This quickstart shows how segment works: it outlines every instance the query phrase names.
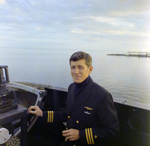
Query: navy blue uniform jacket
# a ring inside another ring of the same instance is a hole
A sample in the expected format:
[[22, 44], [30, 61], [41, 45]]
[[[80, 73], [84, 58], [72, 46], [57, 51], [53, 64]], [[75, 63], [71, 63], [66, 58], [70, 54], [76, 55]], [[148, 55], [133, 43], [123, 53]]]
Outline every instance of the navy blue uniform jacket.
[[119, 133], [119, 121], [118, 121], [116, 109], [115, 109], [112, 97], [110, 93], [102, 87], [96, 83], [91, 80], [89, 84], [85, 87], [76, 100], [74, 100], [74, 83], [71, 84], [68, 89], [67, 102], [67, 107], [65, 111], [52, 111], [44, 112], [43, 117], [47, 122], [53, 122], [58, 121], [58, 120], [62, 122], [67, 121], [67, 129], [73, 128], [74, 129], [78, 129], [79, 131], [80, 139], [76, 141], [71, 142], [69, 141], [64, 141], [62, 145], [71, 146], [85, 146], [89, 145], [98, 146], [109, 146], [113, 145], [115, 141], [114, 140], [118, 137]]

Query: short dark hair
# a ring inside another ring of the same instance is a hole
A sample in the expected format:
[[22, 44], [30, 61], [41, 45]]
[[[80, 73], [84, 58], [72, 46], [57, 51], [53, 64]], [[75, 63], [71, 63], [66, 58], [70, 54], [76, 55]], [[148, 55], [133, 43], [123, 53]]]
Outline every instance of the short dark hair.
[[77, 61], [83, 59], [85, 59], [85, 63], [88, 67], [92, 65], [92, 58], [89, 54], [82, 51], [78, 51], [78, 52], [73, 53], [70, 58], [69, 61], [69, 62], [71, 66], [71, 61]]

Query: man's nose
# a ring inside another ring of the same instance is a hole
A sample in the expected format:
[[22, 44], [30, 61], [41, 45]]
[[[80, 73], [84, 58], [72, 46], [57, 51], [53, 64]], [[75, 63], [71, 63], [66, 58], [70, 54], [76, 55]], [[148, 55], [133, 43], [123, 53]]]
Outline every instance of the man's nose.
[[79, 69], [77, 67], [75, 70], [76, 75], [77, 74], [79, 73]]

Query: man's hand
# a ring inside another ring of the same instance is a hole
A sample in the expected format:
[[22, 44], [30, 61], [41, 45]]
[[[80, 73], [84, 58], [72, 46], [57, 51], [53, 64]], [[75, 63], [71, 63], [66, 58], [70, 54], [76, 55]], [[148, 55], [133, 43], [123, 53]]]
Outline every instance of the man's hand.
[[43, 114], [43, 113], [41, 109], [37, 106], [31, 106], [28, 108], [28, 112], [31, 114], [35, 114], [37, 116], [41, 116], [42, 118]]
[[62, 131], [62, 135], [67, 139], [65, 140], [73, 141], [78, 140], [80, 138], [79, 135], [79, 130], [75, 129], [68, 129], [70, 130], [66, 130]]

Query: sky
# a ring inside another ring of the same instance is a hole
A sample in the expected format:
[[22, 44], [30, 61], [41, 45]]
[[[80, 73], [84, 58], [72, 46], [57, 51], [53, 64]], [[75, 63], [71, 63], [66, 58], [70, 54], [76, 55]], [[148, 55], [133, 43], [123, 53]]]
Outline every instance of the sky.
[[16, 48], [24, 48], [28, 49], [33, 48], [39, 48], [58, 49], [62, 50], [67, 49], [78, 49], [82, 50], [87, 49], [99, 50], [122, 51], [145, 51], [150, 52], [150, 0], [0, 0], [0, 49], [3, 49], [7, 47]]

